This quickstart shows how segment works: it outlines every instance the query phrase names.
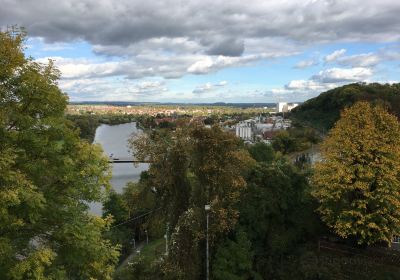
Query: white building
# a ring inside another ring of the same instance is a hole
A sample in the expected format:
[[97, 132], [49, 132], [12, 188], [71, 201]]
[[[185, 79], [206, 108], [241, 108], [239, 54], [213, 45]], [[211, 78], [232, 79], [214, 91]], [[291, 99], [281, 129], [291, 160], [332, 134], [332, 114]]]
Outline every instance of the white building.
[[238, 124], [236, 127], [236, 136], [239, 137], [244, 140], [251, 140], [253, 135], [252, 128], [250, 126]]
[[277, 105], [277, 111], [278, 113], [285, 112], [289, 112], [294, 108], [298, 106], [300, 104], [294, 103], [289, 104], [286, 102], [279, 102]]
[[288, 112], [288, 104], [285, 102], [279, 102], [277, 105], [277, 112], [279, 113], [284, 112]]

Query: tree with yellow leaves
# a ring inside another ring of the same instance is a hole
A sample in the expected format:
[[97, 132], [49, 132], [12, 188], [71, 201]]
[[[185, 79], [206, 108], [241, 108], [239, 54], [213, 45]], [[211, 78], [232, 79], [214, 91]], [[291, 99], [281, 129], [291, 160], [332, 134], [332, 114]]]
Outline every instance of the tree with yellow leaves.
[[400, 234], [400, 125], [396, 117], [390, 114], [380, 106], [373, 106], [366, 102], [359, 102], [344, 110], [339, 121], [335, 125], [322, 145], [321, 151], [323, 160], [316, 165], [313, 177], [313, 196], [320, 202], [319, 212], [323, 221], [337, 234], [343, 238], [353, 238], [358, 244], [369, 245], [380, 242], [390, 243], [393, 237]]

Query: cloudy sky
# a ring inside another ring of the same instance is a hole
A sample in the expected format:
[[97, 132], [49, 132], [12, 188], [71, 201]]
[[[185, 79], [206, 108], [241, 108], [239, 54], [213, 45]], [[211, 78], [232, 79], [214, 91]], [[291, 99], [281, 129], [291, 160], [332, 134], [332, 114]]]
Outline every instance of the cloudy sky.
[[8, 25], [16, 24], [26, 27], [29, 37], [26, 43], [26, 53], [38, 61], [45, 62], [51, 57], [62, 72], [60, 86], [70, 97], [71, 101], [150, 101], [173, 102], [254, 102], [303, 101], [333, 87], [358, 81], [373, 82], [394, 82], [400, 80], [400, 0], [274, 0], [253, 1], [233, 0], [153, 0], [148, 1], [128, 0], [0, 0], [0, 26], [3, 30]]

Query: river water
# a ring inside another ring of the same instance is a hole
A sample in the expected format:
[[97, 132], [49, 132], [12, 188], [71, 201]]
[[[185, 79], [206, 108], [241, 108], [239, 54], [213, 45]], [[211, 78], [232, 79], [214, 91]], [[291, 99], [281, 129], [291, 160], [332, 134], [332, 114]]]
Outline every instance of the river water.
[[[103, 124], [97, 128], [94, 140], [94, 143], [99, 143], [103, 148], [105, 155], [110, 156], [112, 153], [114, 158], [131, 158], [132, 156], [128, 146], [128, 139], [135, 135], [142, 133], [142, 131], [136, 127], [136, 122], [117, 125], [107, 125]], [[138, 181], [140, 177], [140, 173], [148, 168], [148, 164], [140, 164], [136, 167], [131, 163], [112, 163], [112, 172], [111, 185], [117, 193], [122, 193], [123, 189], [128, 182], [134, 181]], [[101, 215], [102, 211], [102, 205], [99, 203], [92, 203], [90, 206], [90, 211], [95, 214]]]

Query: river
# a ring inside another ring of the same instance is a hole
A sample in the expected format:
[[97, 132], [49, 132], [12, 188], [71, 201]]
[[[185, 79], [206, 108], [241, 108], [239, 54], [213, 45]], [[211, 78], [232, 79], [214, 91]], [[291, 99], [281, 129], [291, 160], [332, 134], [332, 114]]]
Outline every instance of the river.
[[[110, 156], [112, 153], [114, 158], [121, 158], [132, 157], [131, 153], [128, 146], [128, 139], [134, 135], [142, 133], [142, 131], [136, 127], [136, 122], [117, 125], [107, 125], [103, 124], [97, 128], [94, 140], [94, 143], [99, 143], [103, 148], [105, 155]], [[148, 168], [148, 164], [140, 164], [136, 167], [131, 163], [114, 163], [112, 166], [112, 172], [111, 185], [117, 193], [122, 193], [123, 189], [128, 182], [133, 181], [138, 181], [140, 177], [140, 173]], [[99, 203], [90, 203], [90, 211], [100, 216], [102, 212], [102, 205]]]

